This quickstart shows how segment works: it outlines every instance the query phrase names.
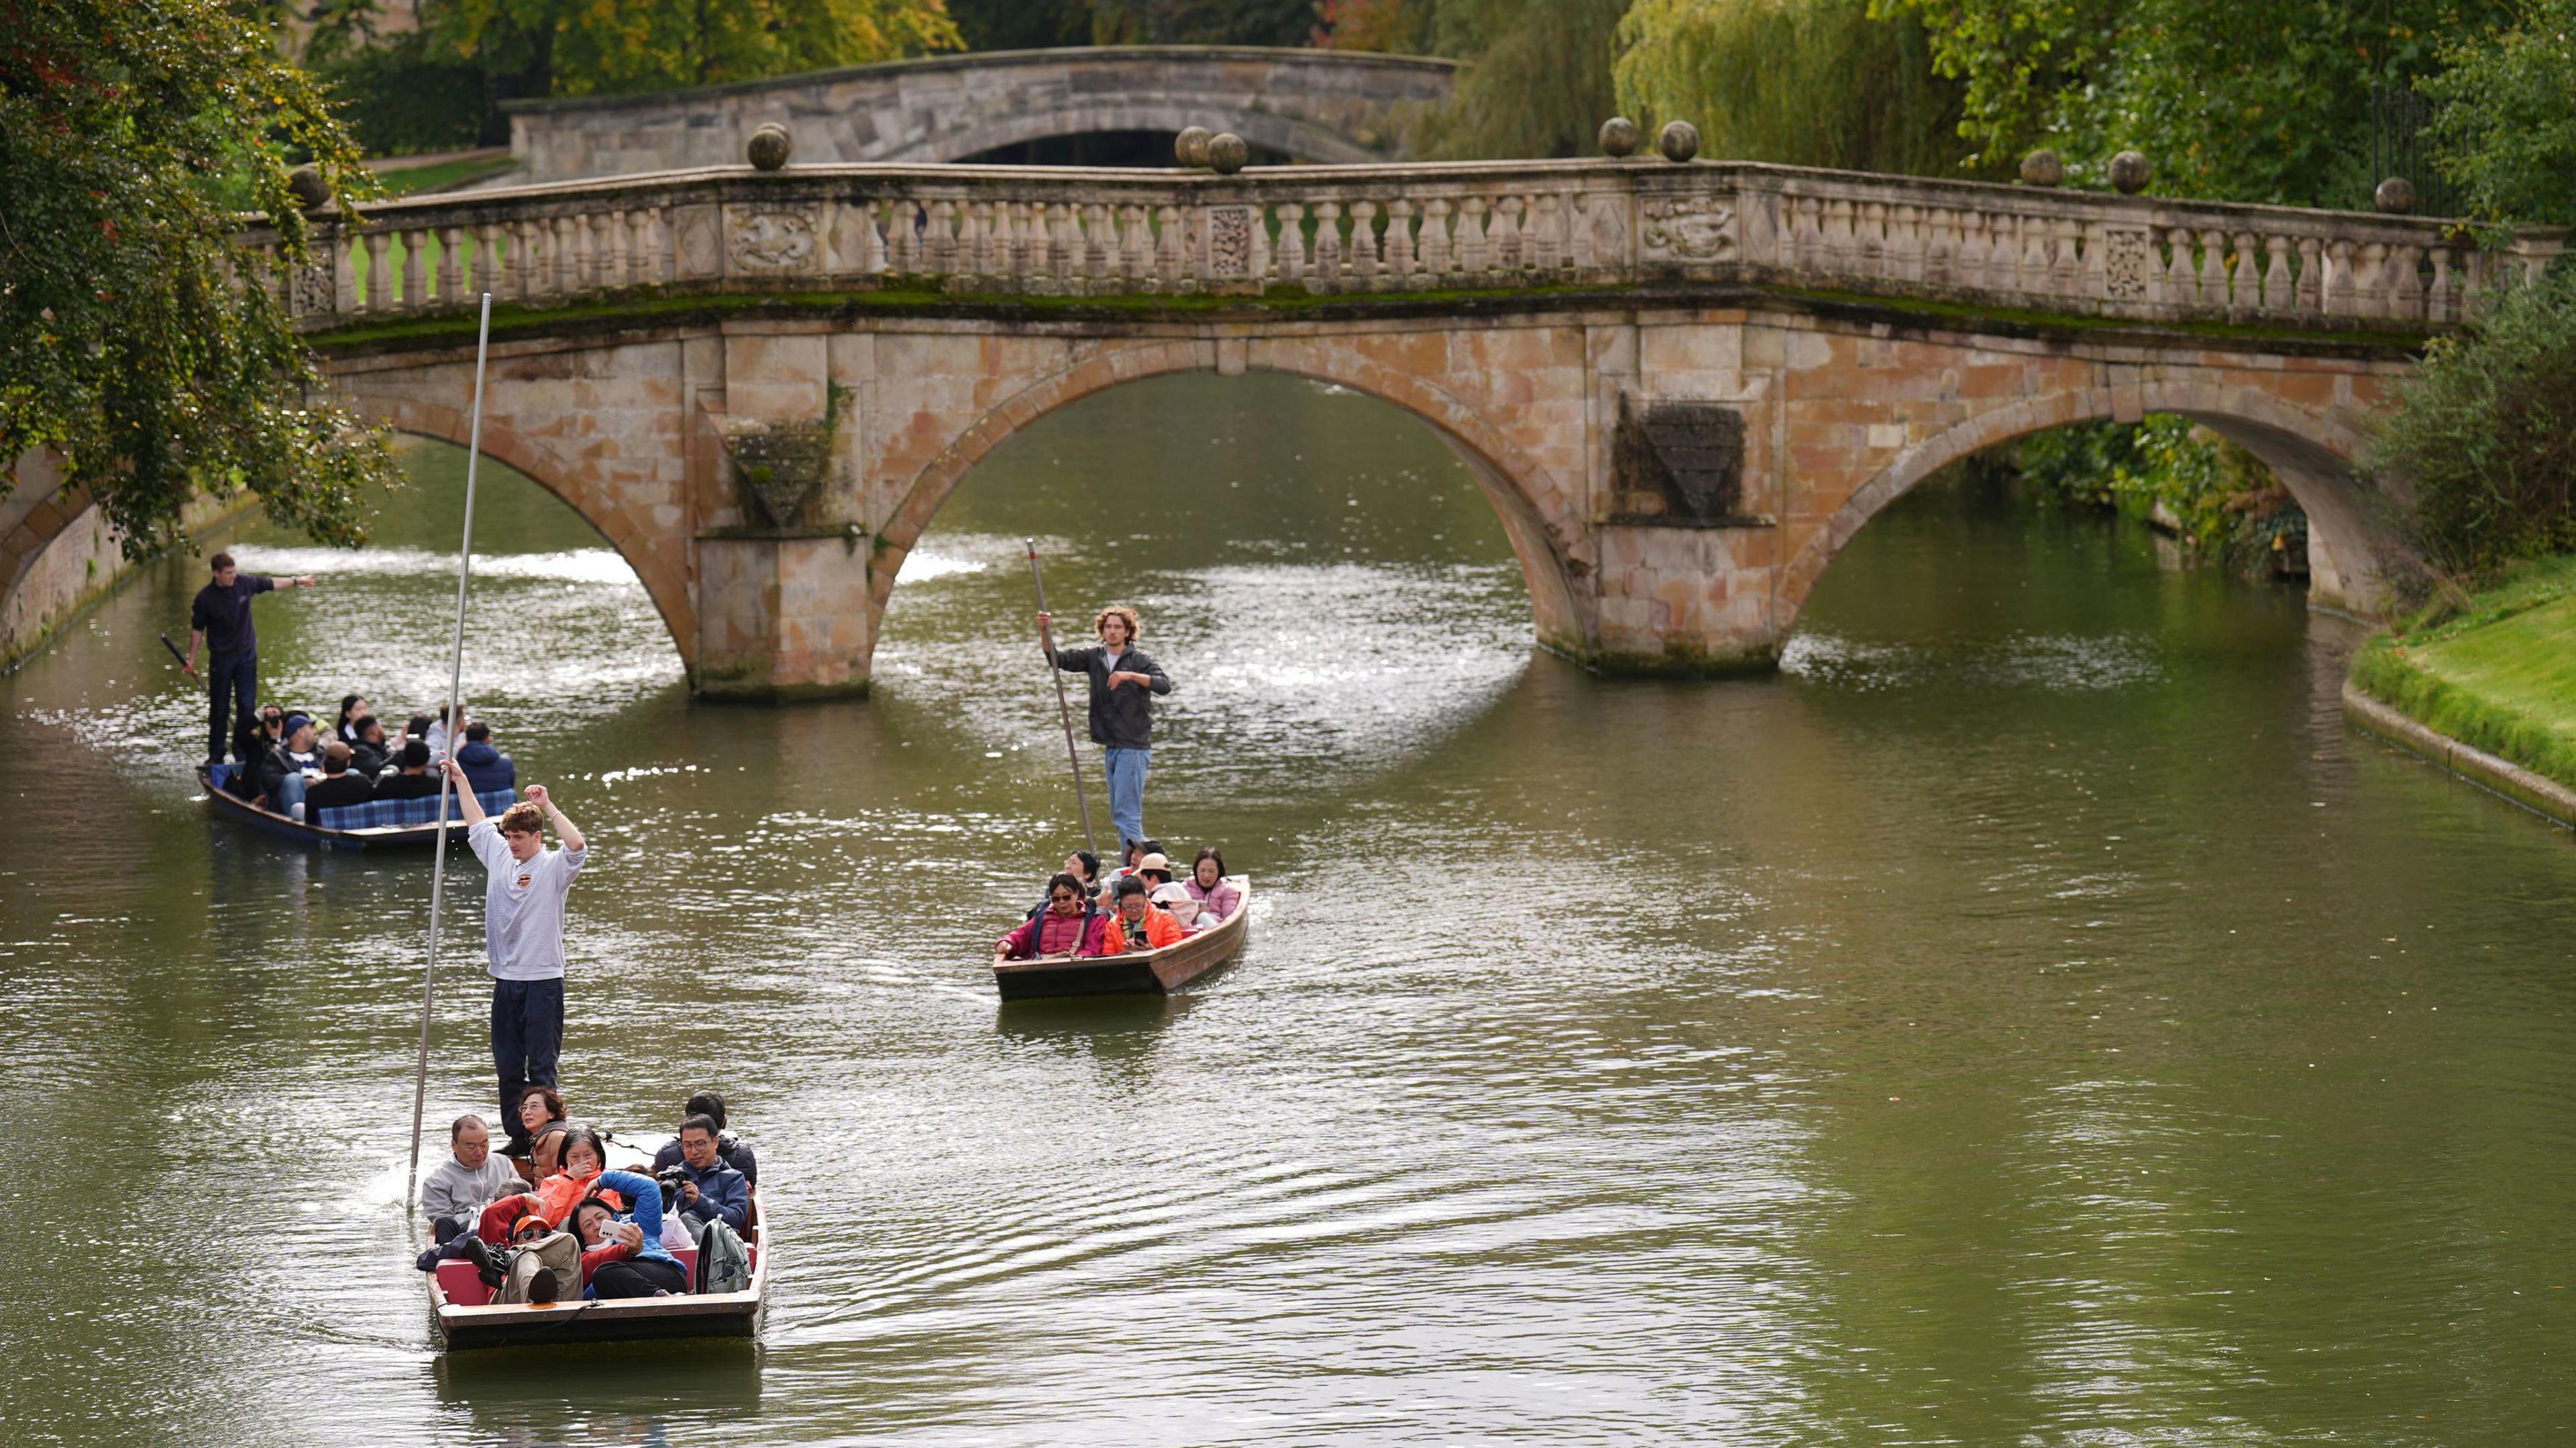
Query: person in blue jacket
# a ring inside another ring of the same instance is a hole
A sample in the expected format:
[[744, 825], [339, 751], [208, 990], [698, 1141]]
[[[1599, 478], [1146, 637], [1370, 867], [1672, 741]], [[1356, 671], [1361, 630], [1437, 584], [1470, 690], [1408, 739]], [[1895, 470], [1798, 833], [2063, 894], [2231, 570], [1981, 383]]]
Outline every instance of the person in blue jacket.
[[591, 1191], [576, 1207], [571, 1218], [582, 1250], [586, 1300], [677, 1295], [688, 1290], [688, 1273], [662, 1244], [662, 1195], [653, 1178], [626, 1171], [607, 1171], [594, 1180]]
[[501, 753], [491, 744], [489, 726], [481, 720], [473, 720], [464, 731], [464, 743], [454, 756], [477, 794], [512, 790], [515, 786], [515, 766], [510, 756]]
[[744, 1176], [725, 1162], [719, 1153], [717, 1126], [713, 1118], [704, 1114], [687, 1117], [679, 1131], [680, 1160], [674, 1169], [680, 1174], [678, 1209], [684, 1223], [694, 1230], [710, 1220], [722, 1220], [738, 1234], [744, 1230], [750, 1203], [750, 1188]]

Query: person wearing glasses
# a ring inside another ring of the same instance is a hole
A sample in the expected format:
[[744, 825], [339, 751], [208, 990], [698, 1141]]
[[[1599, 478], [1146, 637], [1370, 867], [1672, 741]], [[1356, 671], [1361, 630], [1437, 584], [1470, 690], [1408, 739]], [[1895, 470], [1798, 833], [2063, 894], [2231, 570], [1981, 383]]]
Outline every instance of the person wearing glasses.
[[1099, 911], [1086, 892], [1082, 879], [1070, 873], [1057, 873], [1049, 882], [1047, 908], [1004, 937], [995, 947], [997, 961], [1106, 956], [1120, 953], [1124, 946], [1107, 916]]

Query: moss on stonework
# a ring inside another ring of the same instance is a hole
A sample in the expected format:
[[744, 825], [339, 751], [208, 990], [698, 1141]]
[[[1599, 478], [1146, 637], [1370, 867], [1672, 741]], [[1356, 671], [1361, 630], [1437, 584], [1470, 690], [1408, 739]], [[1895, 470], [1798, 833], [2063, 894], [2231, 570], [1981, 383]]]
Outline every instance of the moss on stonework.
[[1777, 654], [1764, 650], [1720, 654], [1680, 643], [1670, 644], [1660, 651], [1612, 650], [1569, 645], [1560, 640], [1542, 639], [1540, 646], [1598, 675], [1613, 677], [1683, 679], [1713, 679], [1761, 677], [1777, 672]]
[[[1788, 302], [1798, 311], [1849, 315], [1857, 320], [2011, 334], [2092, 338], [2120, 335], [2170, 336], [2326, 354], [2414, 354], [2427, 340], [2421, 329], [2340, 326], [2320, 329], [2261, 322], [2155, 321], [1991, 306], [1965, 299], [1909, 298], [1761, 283], [1649, 283], [1617, 288], [1583, 284], [1322, 294], [1295, 284], [1275, 284], [1260, 294], [1212, 292], [1042, 296], [947, 290], [922, 277], [890, 277], [881, 285], [845, 290], [738, 293], [646, 289], [566, 306], [503, 304], [493, 310], [493, 335], [502, 338], [622, 331], [637, 326], [711, 324], [730, 319], [819, 317], [852, 321], [876, 315], [1043, 322], [1259, 319], [1280, 316], [1326, 319], [1427, 315], [1485, 315], [1607, 307], [1727, 307], [1769, 309]], [[475, 315], [462, 311], [382, 320], [361, 318], [308, 333], [312, 345], [327, 352], [470, 343], [475, 335]]]

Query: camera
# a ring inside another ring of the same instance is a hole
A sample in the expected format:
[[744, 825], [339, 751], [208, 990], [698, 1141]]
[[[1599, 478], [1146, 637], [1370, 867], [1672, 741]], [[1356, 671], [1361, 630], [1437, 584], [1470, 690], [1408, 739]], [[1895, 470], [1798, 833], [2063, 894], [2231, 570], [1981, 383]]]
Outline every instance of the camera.
[[666, 1204], [676, 1204], [682, 1200], [681, 1185], [688, 1179], [683, 1168], [676, 1165], [657, 1172], [656, 1177]]

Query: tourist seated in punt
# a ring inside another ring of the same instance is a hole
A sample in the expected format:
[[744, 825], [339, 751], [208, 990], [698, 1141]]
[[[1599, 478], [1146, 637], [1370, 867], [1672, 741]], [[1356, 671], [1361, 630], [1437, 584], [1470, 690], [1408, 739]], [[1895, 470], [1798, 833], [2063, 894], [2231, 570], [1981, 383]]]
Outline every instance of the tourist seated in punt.
[[257, 722], [240, 725], [233, 744], [234, 758], [238, 762], [228, 781], [228, 790], [241, 799], [264, 807], [266, 796], [264, 780], [270, 759], [282, 746], [284, 712], [276, 704], [268, 704]]
[[333, 739], [324, 747], [321, 779], [308, 785], [305, 798], [308, 821], [319, 824], [322, 810], [366, 803], [375, 796], [372, 777], [357, 772], [352, 768], [353, 752], [351, 745]]
[[[470, 1114], [457, 1118], [451, 1125], [451, 1156], [423, 1178], [420, 1189], [420, 1206], [430, 1221], [434, 1242], [440, 1245], [473, 1231], [484, 1207], [501, 1197], [518, 1193], [522, 1181], [507, 1160], [491, 1150], [488, 1127], [479, 1115]], [[433, 1260], [423, 1270], [435, 1270]]]
[[430, 749], [434, 764], [444, 762], [452, 739], [449, 724], [449, 706], [442, 705], [433, 715], [418, 716], [423, 725], [421, 736]]
[[1241, 889], [1225, 878], [1227, 873], [1221, 852], [1216, 847], [1205, 847], [1195, 858], [1190, 879], [1183, 886], [1200, 907], [1194, 929], [1206, 930], [1229, 919], [1242, 905]]
[[376, 790], [376, 798], [398, 800], [436, 796], [440, 788], [439, 778], [428, 772], [430, 752], [426, 744], [418, 739], [408, 739], [395, 757], [395, 772], [383, 778]]
[[[701, 1091], [691, 1095], [683, 1105], [683, 1121], [702, 1116], [712, 1120], [716, 1129], [716, 1156], [741, 1174], [747, 1187], [756, 1189], [758, 1177], [756, 1156], [752, 1146], [728, 1131], [726, 1103], [713, 1091]], [[657, 1177], [683, 1160], [683, 1145], [676, 1139], [660, 1148], [654, 1160], [654, 1167]]]
[[688, 1273], [663, 1244], [663, 1206], [660, 1188], [654, 1178], [623, 1171], [601, 1173], [591, 1193], [577, 1203], [570, 1222], [581, 1244], [585, 1299], [624, 1299], [683, 1294], [688, 1290]]
[[[1100, 869], [1097, 856], [1089, 850], [1075, 850], [1067, 856], [1061, 872], [1073, 875], [1082, 882], [1087, 898], [1100, 897]], [[1047, 900], [1043, 897], [1030, 907], [1024, 918], [1033, 919], [1047, 908]]]
[[677, 1199], [671, 1202], [693, 1237], [706, 1221], [721, 1220], [738, 1234], [745, 1230], [750, 1207], [750, 1187], [743, 1175], [722, 1159], [719, 1152], [718, 1127], [713, 1117], [695, 1114], [683, 1122], [676, 1145], [680, 1148], [680, 1160], [667, 1169], [657, 1166], [656, 1177]]
[[519, 1097], [515, 1112], [515, 1129], [509, 1133], [511, 1140], [509, 1149], [513, 1155], [524, 1154], [535, 1138], [551, 1124], [568, 1122], [568, 1114], [562, 1097], [554, 1087], [538, 1083], [528, 1087]]
[[1117, 911], [1111, 923], [1121, 947], [1117, 953], [1140, 953], [1178, 943], [1186, 937], [1186, 931], [1169, 913], [1153, 906], [1144, 878], [1132, 876], [1117, 884]]
[[317, 753], [317, 733], [309, 716], [292, 712], [283, 718], [281, 742], [263, 762], [261, 785], [269, 811], [302, 820], [307, 785], [321, 776], [321, 761]]
[[490, 742], [490, 728], [484, 721], [475, 720], [468, 723], [464, 732], [464, 744], [457, 750], [456, 759], [476, 794], [513, 790], [515, 786], [515, 767], [510, 757], [499, 752]]
[[1149, 899], [1152, 906], [1165, 912], [1188, 933], [1197, 933], [1198, 902], [1188, 895], [1185, 887], [1178, 883], [1168, 882], [1152, 888]]
[[478, 1220], [478, 1236], [494, 1246], [506, 1241], [513, 1223], [522, 1215], [533, 1214], [552, 1226], [564, 1225], [573, 1207], [586, 1195], [605, 1167], [605, 1147], [598, 1135], [587, 1127], [572, 1127], [564, 1134], [559, 1170], [540, 1178], [533, 1190], [504, 1197], [487, 1206]]
[[1042, 958], [1097, 957], [1121, 953], [1110, 918], [1099, 911], [1085, 894], [1082, 879], [1070, 873], [1058, 873], [1049, 882], [1047, 910], [1025, 922], [995, 945], [997, 959], [1024, 960]]
[[371, 707], [362, 695], [352, 693], [344, 697], [330, 738], [354, 746], [358, 741], [359, 735], [356, 726], [358, 720], [372, 714]]
[[1116, 882], [1132, 875], [1142, 860], [1150, 855], [1161, 853], [1160, 841], [1148, 840], [1128, 842], [1121, 864], [1102, 875], [1095, 882], [1095, 896], [1105, 910], [1114, 907]]
[[380, 779], [390, 771], [390, 755], [385, 732], [380, 722], [372, 715], [365, 715], [354, 721], [352, 726], [355, 737], [349, 742], [352, 753], [352, 771], [373, 782]]

